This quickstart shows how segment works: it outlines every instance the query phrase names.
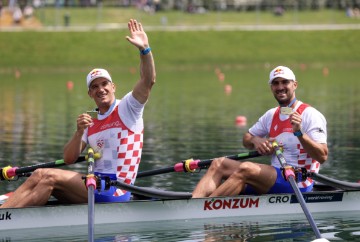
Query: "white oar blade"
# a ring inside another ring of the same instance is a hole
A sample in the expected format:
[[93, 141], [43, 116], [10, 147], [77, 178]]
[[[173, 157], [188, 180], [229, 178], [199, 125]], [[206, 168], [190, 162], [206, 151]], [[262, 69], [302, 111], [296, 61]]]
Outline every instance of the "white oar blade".
[[329, 242], [327, 239], [323, 238], [318, 238], [320, 239], [316, 239], [310, 242]]

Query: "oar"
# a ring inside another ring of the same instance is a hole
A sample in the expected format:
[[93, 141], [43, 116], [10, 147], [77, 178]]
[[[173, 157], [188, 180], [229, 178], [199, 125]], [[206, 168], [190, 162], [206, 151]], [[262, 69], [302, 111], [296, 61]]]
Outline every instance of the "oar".
[[309, 177], [323, 184], [324, 184], [337, 188], [347, 191], [355, 190], [359, 190], [360, 188], [360, 183], [358, 182], [353, 182], [341, 181], [333, 178], [327, 177], [323, 175], [313, 172], [309, 172], [307, 173], [308, 177]]
[[[57, 160], [52, 162], [43, 163], [29, 166], [21, 167], [13, 167], [9, 166], [1, 168], [0, 171], [0, 180], [12, 180], [15, 176], [22, 175], [35, 171], [36, 169], [43, 168], [51, 168], [58, 167], [66, 165], [66, 164], [62, 158], [61, 160]], [[87, 160], [87, 156], [81, 156], [73, 163], [78, 163]], [[100, 156], [97, 152], [95, 155], [95, 159], [98, 159]]]
[[87, 158], [88, 164], [88, 174], [86, 178], [86, 186], [88, 190], [88, 240], [89, 242], [93, 242], [94, 240], [94, 199], [95, 201], [94, 195], [94, 191], [96, 188], [96, 179], [94, 173], [94, 152], [92, 148], [89, 148], [88, 151], [88, 160]]
[[[194, 172], [195, 170], [196, 169], [201, 168], [205, 169], [209, 167], [211, 163], [215, 158], [211, 158], [213, 159], [201, 160], [193, 160], [191, 159], [180, 162], [170, 167], [161, 168], [148, 171], [139, 172], [137, 176], [137, 178], [150, 176], [155, 175], [168, 173], [173, 172]], [[227, 158], [235, 160], [240, 160], [252, 158], [257, 157], [262, 155], [257, 152], [258, 151], [249, 151], [251, 152], [242, 153], [234, 155], [224, 156]]]
[[130, 185], [123, 182], [117, 181], [107, 181], [110, 187], [111, 186], [115, 186], [117, 187], [133, 193], [136, 194], [141, 195], [152, 198], [165, 199], [165, 200], [170, 199], [189, 199], [192, 197], [192, 193], [187, 192], [183, 192], [167, 191], [149, 187], [141, 187], [133, 185]]
[[314, 232], [317, 239], [314, 241], [327, 241], [326, 239], [322, 238], [319, 229], [318, 229], [312, 216], [306, 205], [305, 201], [299, 189], [295, 180], [295, 176], [294, 172], [293, 167], [287, 164], [284, 156], [277, 143], [278, 142], [273, 142], [272, 145], [275, 150], [276, 154], [277, 157], [281, 165], [284, 170], [285, 178], [289, 181], [291, 186], [295, 193], [296, 197], [300, 204], [304, 213], [312, 228]]

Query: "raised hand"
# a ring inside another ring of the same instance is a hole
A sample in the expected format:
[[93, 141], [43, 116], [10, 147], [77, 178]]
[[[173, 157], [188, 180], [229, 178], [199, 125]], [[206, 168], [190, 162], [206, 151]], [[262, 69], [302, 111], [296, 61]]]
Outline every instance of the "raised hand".
[[149, 45], [148, 38], [142, 27], [141, 23], [137, 22], [137, 20], [131, 19], [130, 20], [128, 23], [128, 28], [130, 32], [130, 36], [126, 36], [126, 39], [135, 46], [139, 48], [141, 50], [145, 49], [150, 46]]

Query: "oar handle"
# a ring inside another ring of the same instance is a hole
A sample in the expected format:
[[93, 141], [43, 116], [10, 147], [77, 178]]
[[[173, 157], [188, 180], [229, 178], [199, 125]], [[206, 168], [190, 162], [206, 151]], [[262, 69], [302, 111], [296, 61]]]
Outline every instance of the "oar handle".
[[[65, 166], [66, 164], [64, 160], [62, 158], [61, 160], [57, 160], [53, 162], [38, 164], [30, 166], [18, 168], [16, 169], [16, 173], [17, 175], [20, 174], [32, 172], [40, 168], [52, 168], [56, 167]], [[81, 156], [77, 158], [77, 160], [73, 163], [78, 163], [86, 160], [86, 158], [85, 156]]]
[[[56, 161], [38, 164], [22, 167], [9, 167], [11, 166], [1, 168], [0, 171], [0, 180], [9, 180], [13, 179], [16, 175], [21, 175], [35, 171], [36, 169], [43, 168], [52, 168], [67, 165], [63, 159], [59, 160], [56, 160]], [[82, 156], [78, 157], [76, 161], [73, 163], [78, 163], [87, 160], [87, 154], [86, 156]], [[96, 159], [100, 158], [101, 155], [95, 152], [94, 157]]]
[[92, 186], [93, 189], [96, 189], [96, 180], [94, 174], [94, 161], [95, 163], [94, 156], [94, 152], [92, 148], [89, 148], [88, 151], [88, 155], [87, 159], [88, 165], [88, 173], [86, 179], [86, 186], [88, 189]]

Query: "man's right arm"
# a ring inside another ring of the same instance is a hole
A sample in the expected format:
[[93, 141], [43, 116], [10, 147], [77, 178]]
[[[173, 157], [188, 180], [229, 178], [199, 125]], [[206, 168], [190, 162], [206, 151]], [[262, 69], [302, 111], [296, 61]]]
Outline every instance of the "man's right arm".
[[243, 143], [244, 147], [251, 150], [252, 149], [254, 149], [254, 145], [251, 141], [254, 136], [252, 135], [248, 132], [244, 134], [243, 139]]
[[87, 127], [89, 127], [93, 122], [91, 117], [89, 114], [83, 113], [78, 116], [77, 121], [77, 129], [72, 137], [66, 145], [64, 146], [63, 157], [66, 164], [70, 164], [74, 163], [81, 153], [85, 148], [87, 144], [82, 140], [82, 137]]
[[274, 150], [270, 141], [266, 138], [255, 136], [248, 132], [244, 134], [243, 139], [243, 145], [248, 149], [254, 149], [258, 151], [261, 155], [270, 155], [272, 154]]
[[63, 157], [66, 164], [73, 164], [78, 157], [80, 156], [81, 152], [85, 149], [86, 145], [87, 144], [82, 141], [82, 133], [78, 131], [75, 131], [74, 135], [64, 147]]
[[152, 53], [149, 44], [148, 36], [143, 29], [142, 24], [135, 20], [131, 19], [128, 23], [128, 27], [130, 32], [130, 36], [127, 36], [126, 39], [140, 50], [141, 54], [140, 55], [140, 80], [136, 84], [133, 90], [133, 95], [140, 103], [144, 104], [148, 100], [152, 86], [155, 84], [156, 74], [154, 61]]

